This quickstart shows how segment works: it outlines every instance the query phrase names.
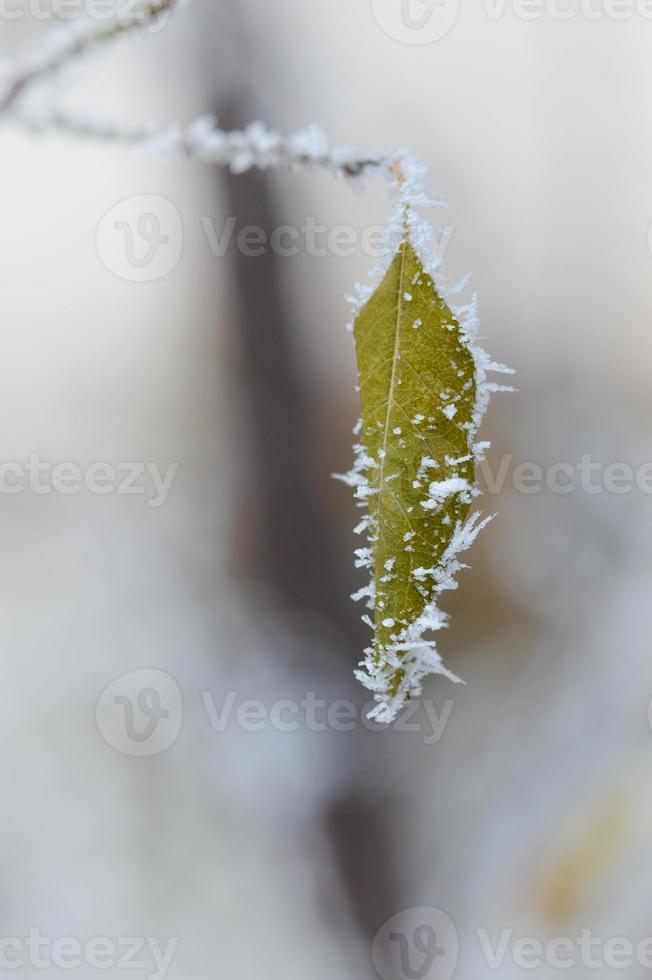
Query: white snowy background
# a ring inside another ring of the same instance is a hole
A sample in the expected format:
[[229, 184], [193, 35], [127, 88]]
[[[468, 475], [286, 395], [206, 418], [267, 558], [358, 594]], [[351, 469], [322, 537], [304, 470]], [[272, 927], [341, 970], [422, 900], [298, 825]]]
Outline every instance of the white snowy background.
[[[317, 698], [366, 700], [350, 677], [363, 636], [347, 594], [360, 582], [350, 568], [355, 510], [347, 490], [329, 479], [351, 463], [350, 430], [358, 414], [345, 295], [373, 262], [365, 254], [285, 257], [276, 264], [294, 369], [306, 391], [312, 483], [338, 572], [316, 577], [320, 601], [305, 605], [256, 568], [266, 487], [253, 446], [256, 377], [239, 342], [242, 314], [232, 254], [213, 256], [201, 218], [220, 229], [233, 210], [232, 185], [208, 166], [53, 136], [28, 136], [7, 125], [1, 132], [0, 448], [3, 460], [144, 461], [180, 464], [171, 494], [159, 509], [137, 496], [0, 494], [2, 647], [0, 750], [4, 789], [0, 821], [0, 936], [146, 937], [178, 938], [170, 980], [372, 978], [371, 940], [384, 921], [404, 909], [435, 906], [451, 916], [460, 938], [458, 978], [556, 976], [560, 969], [520, 970], [508, 953], [500, 969], [490, 970], [477, 934], [575, 938], [582, 929], [636, 943], [651, 934], [652, 811], [650, 497], [642, 493], [516, 493], [511, 483], [482, 503], [499, 515], [475, 546], [458, 592], [446, 603], [454, 618], [440, 645], [448, 666], [468, 682], [462, 689], [436, 677], [425, 689], [439, 711], [454, 702], [441, 740], [425, 745], [424, 732], [244, 731], [233, 718], [222, 733], [213, 731], [200, 692], [210, 692], [218, 709], [232, 690], [239, 701]], [[332, 0], [328, 3], [193, 0], [157, 32], [125, 40], [80, 62], [41, 94], [103, 118], [187, 121], [207, 110], [292, 131], [315, 119], [334, 140], [363, 147], [408, 146], [429, 165], [432, 182], [451, 204], [440, 220], [452, 228], [446, 258], [452, 279], [472, 269], [487, 349], [517, 369], [520, 394], [496, 397], [484, 426], [494, 470], [505, 453], [518, 462], [646, 462], [652, 453], [649, 387], [652, 260], [646, 239], [652, 217], [651, 20], [589, 20], [575, 3], [573, 20], [489, 18], [483, 5], [463, 2], [452, 32], [430, 45], [403, 44], [382, 31], [367, 0]], [[105, 268], [94, 244], [99, 221], [118, 201], [142, 194], [165, 195], [181, 213], [185, 245], [176, 269], [153, 283], [125, 282]], [[153, 757], [131, 758], [107, 744], [94, 721], [98, 697], [112, 680], [140, 668], [158, 668], [173, 676], [183, 695], [183, 727], [172, 747]], [[370, 226], [386, 217], [382, 189], [372, 182], [362, 195], [327, 175], [278, 173], [264, 181], [280, 223]], [[0, 22], [4, 58], [51, 26], [27, 16]], [[264, 288], [247, 259], [251, 295]], [[637, 963], [624, 973], [635, 980], [650, 972]], [[598, 976], [619, 977], [624, 971], [604, 964]], [[321, 566], [319, 554], [302, 555], [306, 568]], [[567, 975], [597, 975], [580, 963]], [[27, 964], [17, 975], [43, 974]]]

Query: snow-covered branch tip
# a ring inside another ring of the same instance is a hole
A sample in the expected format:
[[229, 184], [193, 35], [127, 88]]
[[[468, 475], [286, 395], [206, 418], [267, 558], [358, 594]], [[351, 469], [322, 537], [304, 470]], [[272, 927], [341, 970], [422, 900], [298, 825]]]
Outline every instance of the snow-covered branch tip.
[[469, 280], [450, 286], [443, 275], [430, 224], [421, 215], [424, 208], [442, 205], [425, 190], [425, 168], [406, 150], [359, 153], [350, 147], [332, 145], [316, 124], [286, 137], [257, 121], [242, 131], [223, 131], [212, 116], [203, 116], [187, 126], [128, 126], [68, 115], [55, 108], [29, 108], [19, 96], [32, 83], [52, 74], [94, 46], [159, 17], [174, 6], [175, 0], [153, 0], [145, 5], [146, 21], [120, 16], [103, 25], [79, 26], [58, 32], [34, 55], [1, 70], [0, 113], [34, 131], [55, 130], [79, 137], [100, 139], [160, 153], [173, 153], [229, 168], [238, 174], [252, 167], [320, 168], [355, 182], [371, 174], [385, 178], [390, 199], [390, 216], [385, 232], [384, 258], [351, 297], [362, 406], [354, 466], [343, 479], [354, 488], [358, 505], [366, 510], [356, 532], [367, 534], [366, 546], [356, 551], [356, 566], [370, 570], [370, 581], [352, 598], [365, 600], [370, 613], [362, 616], [374, 633], [356, 676], [373, 692], [376, 704], [370, 715], [391, 723], [406, 701], [421, 694], [423, 677], [435, 672], [457, 681], [444, 665], [432, 635], [446, 626], [447, 616], [438, 606], [441, 593], [456, 587], [456, 574], [465, 566], [459, 559], [490, 519], [469, 511], [479, 492], [474, 473], [490, 444], [478, 441], [478, 432], [492, 392], [512, 389], [488, 380], [489, 373], [513, 373], [503, 365], [495, 363], [477, 342], [477, 298], [458, 305], [457, 297]]

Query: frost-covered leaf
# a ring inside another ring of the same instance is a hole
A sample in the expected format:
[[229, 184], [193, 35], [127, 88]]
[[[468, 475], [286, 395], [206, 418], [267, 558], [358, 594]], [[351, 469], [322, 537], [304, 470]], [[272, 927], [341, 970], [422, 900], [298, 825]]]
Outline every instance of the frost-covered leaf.
[[358, 565], [371, 568], [371, 586], [361, 591], [373, 613], [374, 644], [367, 652], [363, 682], [376, 693], [376, 717], [390, 721], [406, 698], [420, 691], [420, 680], [427, 672], [445, 672], [434, 643], [423, 638], [425, 633], [445, 626], [445, 616], [438, 611], [435, 600], [443, 589], [453, 587], [452, 576], [460, 566], [454, 555], [469, 545], [481, 527], [475, 518], [465, 523], [475, 491], [477, 392], [477, 367], [470, 341], [434, 286], [407, 237], [400, 246], [384, 278], [359, 313], [354, 326], [362, 404], [361, 443], [351, 480], [357, 487], [357, 496], [369, 509], [360, 529], [367, 529], [369, 547], [358, 550]]

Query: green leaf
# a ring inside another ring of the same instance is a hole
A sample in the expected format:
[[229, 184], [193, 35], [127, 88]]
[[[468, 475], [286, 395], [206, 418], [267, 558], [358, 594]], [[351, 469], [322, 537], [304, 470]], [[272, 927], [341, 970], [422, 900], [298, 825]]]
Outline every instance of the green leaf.
[[470, 344], [448, 306], [444, 303], [407, 238], [401, 244], [382, 282], [361, 310], [354, 324], [362, 408], [361, 443], [353, 480], [358, 486], [358, 497], [367, 502], [369, 514], [366, 520], [370, 548], [358, 551], [358, 564], [370, 567], [373, 581], [365, 593], [374, 612], [374, 644], [367, 653], [365, 683], [375, 691], [379, 705], [376, 715], [390, 721], [402, 702], [420, 689], [419, 678], [435, 669], [444, 671], [433, 644], [421, 639], [425, 631], [442, 627], [445, 618], [436, 609], [435, 601], [441, 589], [450, 587], [454, 551], [466, 548], [480, 528], [471, 521], [465, 538], [464, 523], [475, 495], [475, 461], [476, 365]]

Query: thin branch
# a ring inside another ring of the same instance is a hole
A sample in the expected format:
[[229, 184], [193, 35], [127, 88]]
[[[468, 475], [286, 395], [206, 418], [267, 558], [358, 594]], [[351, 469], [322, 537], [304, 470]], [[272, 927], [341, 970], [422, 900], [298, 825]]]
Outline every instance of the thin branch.
[[95, 46], [102, 45], [136, 29], [142, 29], [156, 22], [176, 5], [177, 0], [148, 0], [141, 10], [134, 11], [133, 6], [117, 8], [110, 19], [103, 21], [83, 19], [49, 32], [42, 44], [22, 59], [13, 64], [7, 63], [0, 68], [0, 112], [6, 112], [13, 108], [18, 98], [31, 85], [57, 73], [69, 63], [84, 55]]
[[361, 154], [350, 147], [331, 145], [321, 129], [313, 124], [295, 133], [285, 136], [256, 121], [243, 130], [221, 130], [212, 116], [203, 116], [184, 128], [174, 124], [163, 127], [152, 125], [128, 126], [76, 116], [54, 109], [43, 109], [39, 111], [23, 111], [12, 116], [12, 121], [34, 132], [60, 132], [71, 136], [125, 144], [145, 151], [174, 154], [226, 167], [235, 173], [241, 173], [253, 167], [264, 169], [271, 167], [312, 167], [325, 169], [337, 175], [353, 178], [379, 172], [395, 179], [398, 162], [405, 152], [378, 151]]
[[23, 92], [34, 84], [50, 77], [93, 48], [111, 41], [135, 29], [144, 29], [174, 7], [179, 0], [147, 0], [138, 11], [118, 6], [109, 22], [83, 20], [50, 32], [41, 46], [27, 56], [0, 66], [0, 115], [34, 132], [55, 131], [74, 136], [126, 144], [145, 149], [173, 153], [227, 167], [234, 173], [241, 173], [252, 167], [318, 167], [349, 179], [380, 172], [392, 182], [400, 175], [400, 160], [407, 154], [383, 151], [360, 154], [347, 146], [332, 146], [318, 126], [312, 125], [292, 135], [284, 136], [255, 121], [243, 131], [223, 131], [212, 117], [203, 116], [186, 128], [170, 125], [162, 128], [148, 125], [127, 126], [74, 116], [58, 109], [46, 106], [39, 109], [18, 103]]

